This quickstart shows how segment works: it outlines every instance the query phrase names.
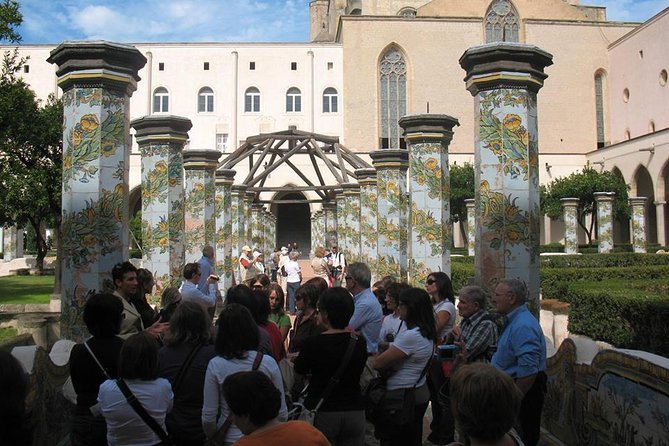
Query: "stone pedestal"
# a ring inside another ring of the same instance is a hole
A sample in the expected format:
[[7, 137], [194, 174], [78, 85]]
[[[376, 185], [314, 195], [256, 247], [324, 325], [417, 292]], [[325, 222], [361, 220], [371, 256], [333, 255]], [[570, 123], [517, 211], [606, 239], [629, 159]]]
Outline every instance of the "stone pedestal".
[[408, 260], [408, 231], [407, 174], [409, 153], [405, 150], [393, 150], [385, 149], [375, 151], [370, 154], [377, 172], [378, 201], [377, 199], [378, 212], [377, 225], [378, 243], [377, 247], [378, 261], [376, 270], [379, 277], [393, 276], [400, 281], [407, 280]]
[[326, 202], [322, 204], [325, 217], [325, 237], [326, 247], [336, 246], [338, 244], [337, 233], [337, 206], [336, 202]]
[[647, 197], [629, 197], [629, 203], [632, 208], [631, 230], [630, 231], [632, 239], [633, 248], [635, 253], [647, 253], [646, 224], [646, 209]]
[[469, 256], [474, 256], [475, 252], [476, 220], [476, 214], [475, 199], [466, 199], [465, 202], [467, 213], [467, 247]]
[[11, 226], [3, 228], [3, 261], [8, 262], [17, 258], [23, 257], [23, 229], [19, 229], [15, 226]]
[[666, 228], [665, 223], [666, 215], [665, 211], [666, 201], [657, 201], [653, 203], [656, 207], [657, 234], [657, 241], [660, 246], [663, 247], [667, 245], [666, 234]]
[[537, 94], [547, 76], [544, 72], [545, 67], [552, 64], [552, 55], [532, 45], [499, 42], [470, 48], [461, 56], [460, 63], [467, 73], [465, 80], [467, 88], [475, 98], [476, 145], [475, 150], [477, 236], [476, 241], [476, 277], [479, 284], [492, 291], [502, 278], [518, 278], [526, 282], [529, 292], [529, 306], [535, 317], [539, 316], [539, 241], [541, 213], [539, 203]]
[[215, 172], [221, 152], [212, 150], [188, 150], [183, 152], [185, 176], [185, 232], [184, 236], [186, 245], [185, 262], [188, 263], [196, 261], [201, 257], [202, 249], [205, 245], [215, 246], [216, 237], [215, 232]]
[[158, 296], [164, 287], [174, 285], [180, 281], [181, 273], [184, 263], [184, 201], [183, 178], [183, 160], [182, 151], [192, 125], [190, 119], [173, 116], [152, 115], [143, 117], [131, 122], [142, 158], [142, 226], [143, 266], [154, 274]]
[[63, 43], [51, 52], [48, 62], [57, 64], [58, 84], [64, 92], [62, 98], [64, 109], [62, 222], [62, 302], [61, 335], [67, 339], [80, 340], [87, 334], [82, 318], [82, 310], [89, 296], [97, 292], [114, 290], [110, 272], [114, 265], [127, 259], [129, 242], [128, 217], [128, 173], [131, 144], [129, 130], [129, 102], [139, 80], [138, 71], [147, 63], [145, 58], [135, 47], [99, 41]]
[[219, 283], [219, 290], [225, 291], [233, 285], [233, 266], [234, 264], [232, 254], [233, 241], [232, 220], [232, 185], [236, 171], [229, 169], [220, 169], [215, 172], [215, 187], [216, 191], [215, 206], [216, 232], [215, 254], [216, 262], [216, 270], [221, 280]]
[[356, 183], [346, 183], [342, 185], [344, 190], [344, 206], [346, 214], [345, 218], [346, 224], [345, 242], [347, 259], [350, 263], [359, 261], [361, 248], [360, 225], [361, 214], [360, 211], [360, 186]]
[[613, 202], [615, 193], [611, 192], [594, 192], [594, 198], [596, 203], [597, 215], [598, 253], [608, 253], [612, 252], [614, 244], [613, 241]]
[[431, 272], [442, 271], [451, 276], [450, 249], [452, 242], [452, 225], [450, 217], [450, 183], [448, 167], [448, 146], [453, 136], [453, 127], [459, 124], [456, 118], [447, 115], [423, 114], [402, 117], [398, 122], [404, 131], [404, 135], [409, 155], [409, 282], [414, 286], [423, 287], [425, 279]]
[[367, 264], [370, 268], [374, 279], [378, 279], [377, 262], [377, 246], [378, 242], [377, 227], [377, 186], [376, 169], [369, 168], [355, 170], [360, 188], [360, 254], [359, 261]]
[[564, 249], [565, 254], [578, 254], [578, 239], [577, 235], [578, 221], [578, 212], [579, 200], [576, 198], [564, 198], [561, 199], [564, 215], [565, 238]]
[[233, 185], [231, 188], [232, 199], [231, 210], [232, 232], [232, 247], [233, 269], [233, 275], [237, 284], [241, 283], [241, 278], [239, 274], [238, 261], [241, 254], [241, 248], [249, 242], [247, 239], [247, 223], [245, 219], [245, 212], [246, 204], [245, 200], [246, 192], [246, 186], [242, 185]]

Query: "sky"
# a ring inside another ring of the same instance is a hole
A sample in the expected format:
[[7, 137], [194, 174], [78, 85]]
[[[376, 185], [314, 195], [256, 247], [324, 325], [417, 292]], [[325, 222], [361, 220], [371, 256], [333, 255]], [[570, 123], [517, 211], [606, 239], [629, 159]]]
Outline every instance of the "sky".
[[[72, 0], [19, 0], [24, 21], [19, 30], [24, 44], [48, 43], [53, 44], [68, 40], [100, 39], [126, 43], [161, 42], [305, 42], [309, 40], [309, 0]], [[669, 6], [669, 0], [581, 0], [582, 4], [606, 6], [608, 20], [643, 22]]]

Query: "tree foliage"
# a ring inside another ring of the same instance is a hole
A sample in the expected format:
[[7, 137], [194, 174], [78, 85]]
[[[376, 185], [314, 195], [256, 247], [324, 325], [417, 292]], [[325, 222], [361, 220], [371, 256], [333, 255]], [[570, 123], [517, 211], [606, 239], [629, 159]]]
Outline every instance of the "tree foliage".
[[467, 212], [465, 200], [475, 198], [475, 175], [473, 167], [470, 163], [465, 163], [461, 166], [455, 164], [449, 165], [450, 187], [450, 199], [451, 219], [453, 223], [459, 223], [460, 232], [464, 240], [467, 238], [464, 224], [467, 220]]
[[23, 19], [19, 9], [18, 1], [14, 0], [4, 0], [0, 5], [0, 42], [5, 41], [13, 43], [17, 43], [21, 40], [21, 36], [18, 33], [15, 28], [21, 24]]
[[625, 183], [623, 178], [610, 171], [598, 172], [587, 165], [581, 172], [573, 173], [567, 177], [558, 178], [549, 184], [541, 187], [541, 209], [544, 214], [552, 218], [558, 218], [563, 215], [562, 198], [577, 198], [579, 202], [577, 217], [579, 225], [584, 229], [589, 243], [591, 243], [596, 215], [590, 220], [590, 225], [586, 226], [585, 218], [596, 210], [594, 192], [614, 192], [613, 211], [613, 217], [617, 219], [626, 219], [630, 217], [630, 208], [628, 204], [628, 194], [629, 186]]

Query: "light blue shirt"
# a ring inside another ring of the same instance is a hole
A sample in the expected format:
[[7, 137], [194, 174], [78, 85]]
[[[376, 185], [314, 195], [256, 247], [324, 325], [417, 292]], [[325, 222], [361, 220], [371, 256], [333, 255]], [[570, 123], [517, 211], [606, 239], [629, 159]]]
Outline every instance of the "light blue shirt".
[[209, 290], [209, 284], [206, 282], [210, 275], [215, 274], [214, 266], [211, 262], [209, 258], [203, 256], [197, 261], [200, 266], [200, 270], [201, 274], [197, 287], [203, 294], [208, 294]]
[[213, 283], [209, 285], [208, 293], [204, 293], [199, 290], [196, 285], [186, 279], [182, 284], [179, 290], [184, 301], [193, 301], [202, 305], [206, 308], [214, 306], [216, 302], [216, 297]]
[[349, 322], [349, 327], [356, 331], [360, 331], [367, 343], [367, 349], [368, 353], [376, 353], [378, 349], [378, 338], [382, 323], [383, 315], [381, 306], [376, 297], [369, 287], [354, 296], [354, 313]]
[[507, 316], [507, 324], [500, 336], [498, 343], [497, 350], [492, 358], [492, 363], [497, 369], [506, 373], [515, 379], [530, 376], [546, 369], [546, 347], [544, 335], [538, 321], [531, 313], [525, 304], [510, 312]]

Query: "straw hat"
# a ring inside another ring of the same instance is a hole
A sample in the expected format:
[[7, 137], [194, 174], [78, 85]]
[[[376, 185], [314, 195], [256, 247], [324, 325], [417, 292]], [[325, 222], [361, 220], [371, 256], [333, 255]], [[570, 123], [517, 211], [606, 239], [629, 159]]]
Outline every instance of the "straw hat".
[[251, 248], [247, 245], [246, 245], [242, 247], [242, 252], [251, 252]]

